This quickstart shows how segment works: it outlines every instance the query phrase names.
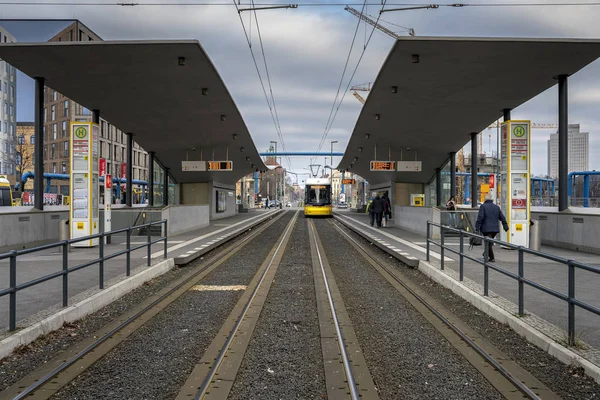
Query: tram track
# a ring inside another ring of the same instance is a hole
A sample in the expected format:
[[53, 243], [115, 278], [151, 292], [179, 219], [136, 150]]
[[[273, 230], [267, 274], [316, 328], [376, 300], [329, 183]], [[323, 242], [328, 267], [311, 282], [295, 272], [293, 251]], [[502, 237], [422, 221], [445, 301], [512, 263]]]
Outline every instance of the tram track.
[[459, 353], [463, 355], [502, 396], [507, 399], [561, 399], [557, 395], [527, 371], [509, 359], [500, 351], [463, 323], [440, 304], [425, 294], [414, 285], [407, 281], [398, 270], [381, 260], [355, 238], [346, 232], [347, 228], [337, 222], [330, 221], [330, 223], [354, 249], [418, 311]]
[[187, 379], [176, 398], [177, 400], [190, 399], [226, 399], [231, 391], [258, 320], [268, 295], [270, 288], [291, 236], [292, 230], [298, 219], [298, 211], [294, 216], [277, 241], [225, 322], [219, 332]]
[[171, 283], [158, 293], [138, 305], [131, 310], [87, 338], [76, 344], [0, 393], [0, 400], [9, 399], [47, 399], [51, 397], [101, 359], [146, 323], [153, 318], [199, 283], [209, 274], [244, 248], [266, 230], [286, 215], [284, 211], [256, 228], [247, 236], [242, 239], [231, 244], [223, 244], [224, 248], [206, 261], [198, 268], [193, 270]]

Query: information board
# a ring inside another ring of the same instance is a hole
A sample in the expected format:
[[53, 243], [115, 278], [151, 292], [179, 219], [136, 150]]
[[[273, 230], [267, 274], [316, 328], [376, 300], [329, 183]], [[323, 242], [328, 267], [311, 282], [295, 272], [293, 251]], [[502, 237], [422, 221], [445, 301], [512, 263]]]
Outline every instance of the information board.
[[233, 169], [233, 165], [232, 161], [207, 161], [207, 170], [210, 171], [232, 171]]
[[[71, 238], [79, 238], [98, 233], [99, 229], [99, 182], [98, 178], [99, 166], [98, 140], [99, 128], [98, 124], [83, 122], [71, 123], [71, 154], [70, 221]], [[71, 244], [75, 247], [90, 247], [98, 245], [98, 238]]]
[[370, 170], [373, 171], [396, 171], [396, 162], [392, 161], [371, 161], [370, 164]]
[[501, 232], [501, 239], [512, 244], [524, 246], [529, 246], [530, 194], [530, 148], [531, 138], [530, 121], [507, 121], [502, 124], [501, 135], [501, 143], [502, 165], [500, 188], [501, 192], [500, 205], [509, 225], [509, 233]]
[[350, 184], [355, 184], [355, 179], [343, 179], [342, 182], [343, 185]]

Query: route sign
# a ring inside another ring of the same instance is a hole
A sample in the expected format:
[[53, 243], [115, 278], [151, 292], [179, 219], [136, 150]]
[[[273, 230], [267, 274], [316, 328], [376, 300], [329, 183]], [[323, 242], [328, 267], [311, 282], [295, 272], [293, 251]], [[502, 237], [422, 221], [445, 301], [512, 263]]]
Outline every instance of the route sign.
[[370, 164], [370, 170], [373, 171], [396, 171], [396, 162], [394, 161], [371, 161]]
[[207, 161], [207, 170], [210, 171], [232, 171], [233, 169], [233, 162], [231, 161]]
[[347, 184], [355, 184], [355, 179], [343, 179], [342, 182], [342, 184], [346, 185]]

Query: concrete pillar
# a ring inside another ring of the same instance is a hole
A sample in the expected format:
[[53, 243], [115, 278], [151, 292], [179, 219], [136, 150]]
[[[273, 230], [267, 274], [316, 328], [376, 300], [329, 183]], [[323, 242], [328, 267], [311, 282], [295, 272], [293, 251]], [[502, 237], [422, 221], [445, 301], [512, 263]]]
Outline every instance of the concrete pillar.
[[127, 139], [127, 143], [126, 152], [127, 156], [126, 175], [126, 186], [127, 190], [126, 195], [126, 206], [131, 207], [132, 205], [133, 187], [132, 183], [133, 177], [132, 178], [133, 172], [133, 165], [132, 167], [133, 159], [133, 133], [126, 133]]
[[147, 185], [148, 193], [148, 206], [154, 206], [154, 162], [155, 152], [151, 151], [147, 153], [149, 162], [148, 167], [148, 181], [147, 179], [148, 187]]
[[451, 152], [450, 155], [450, 181], [451, 183], [450, 188], [451, 196], [455, 198], [456, 198], [456, 152]]
[[471, 197], [471, 204], [472, 208], [478, 208], [478, 181], [477, 176], [478, 170], [477, 159], [478, 161], [477, 146], [477, 132], [472, 132], [471, 135]]
[[98, 124], [100, 124], [100, 111], [96, 109], [95, 109], [93, 110], [92, 111], [92, 122]]
[[558, 177], [559, 199], [559, 211], [567, 210], [569, 205], [568, 193], [565, 189], [568, 184], [568, 98], [568, 79], [567, 75], [558, 75], [558, 96], [559, 129], [558, 127], [559, 143], [558, 155], [559, 165]]
[[441, 170], [440, 168], [436, 168], [436, 205], [441, 207], [442, 203], [442, 189], [441, 174]]
[[513, 110], [509, 108], [505, 108], [504, 110], [503, 108], [503, 118], [504, 122], [511, 120], [511, 110]]
[[164, 206], [167, 206], [169, 203], [168, 195], [169, 191], [169, 178], [168, 180], [169, 172], [169, 168], [164, 167], [164, 172], [164, 191], [163, 196], [164, 202]]
[[34, 195], [34, 207], [38, 210], [43, 210], [44, 176], [44, 152], [43, 154], [44, 142], [43, 128], [44, 120], [44, 83], [45, 79], [41, 77], [35, 77], [34, 114], [34, 133], [35, 137], [34, 148]]

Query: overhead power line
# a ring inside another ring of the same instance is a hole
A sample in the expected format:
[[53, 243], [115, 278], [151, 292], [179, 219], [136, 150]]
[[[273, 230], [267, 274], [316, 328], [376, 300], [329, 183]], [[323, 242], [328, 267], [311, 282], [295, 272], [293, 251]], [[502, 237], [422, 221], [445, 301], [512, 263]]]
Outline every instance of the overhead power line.
[[[0, 5], [27, 6], [109, 6], [113, 7], [117, 6], [122, 7], [153, 6], [221, 6], [230, 7], [232, 3], [223, 2], [217, 3], [205, 2], [183, 3], [172, 2], [166, 3], [128, 2], [98, 3], [100, 2], [67, 2], [61, 1], [49, 2], [31, 1], [33, 2], [11, 1], [0, 1]], [[574, 2], [552, 3], [548, 2], [538, 3], [524, 3], [508, 2], [486, 3], [459, 3], [435, 4], [439, 7], [450, 7], [455, 8], [472, 7], [561, 7], [600, 6], [600, 1], [593, 1], [591, 2]], [[297, 8], [304, 7], [337, 7], [370, 5], [381, 6], [380, 2], [364, 3], [345, 3], [324, 2], [320, 3], [299, 3]], [[425, 6], [431, 3], [388, 3], [387, 6]], [[263, 6], [268, 7], [281, 6], [281, 3], [274, 3], [255, 3], [255, 6]]]

